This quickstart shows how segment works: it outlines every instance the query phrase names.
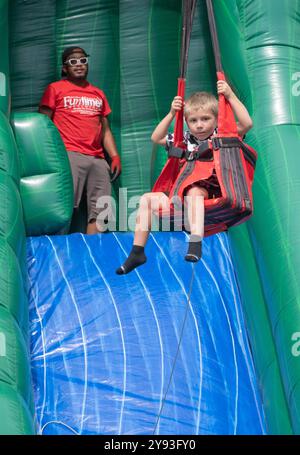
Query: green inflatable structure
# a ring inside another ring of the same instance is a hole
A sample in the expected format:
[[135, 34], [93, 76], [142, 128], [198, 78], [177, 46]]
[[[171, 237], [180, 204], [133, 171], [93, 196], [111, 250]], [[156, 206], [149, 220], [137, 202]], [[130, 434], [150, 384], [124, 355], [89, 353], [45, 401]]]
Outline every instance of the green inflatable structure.
[[[113, 191], [117, 199], [119, 187], [127, 188], [128, 198], [149, 191], [166, 160], [165, 150], [151, 144], [150, 137], [155, 126], [165, 114], [176, 91], [181, 39], [181, 0], [27, 0], [0, 0], [1, 53], [0, 68], [0, 434], [35, 434], [34, 411], [30, 373], [28, 310], [28, 289], [26, 265], [26, 236], [67, 233], [71, 223], [73, 202], [72, 181], [68, 160], [58, 132], [50, 120], [36, 111], [46, 85], [60, 78], [60, 54], [65, 47], [75, 44], [82, 46], [91, 55], [89, 81], [103, 89], [112, 107], [111, 126], [122, 158], [123, 172]], [[253, 190], [255, 211], [250, 221], [229, 231], [254, 361], [263, 401], [269, 434], [300, 434], [300, 239], [297, 219], [300, 213], [300, 105], [299, 101], [300, 31], [300, 1], [264, 0], [213, 0], [225, 74], [253, 118], [254, 125], [246, 141], [259, 152]], [[205, 0], [198, 0], [191, 42], [187, 75], [187, 94], [200, 89], [215, 92], [216, 78]]]

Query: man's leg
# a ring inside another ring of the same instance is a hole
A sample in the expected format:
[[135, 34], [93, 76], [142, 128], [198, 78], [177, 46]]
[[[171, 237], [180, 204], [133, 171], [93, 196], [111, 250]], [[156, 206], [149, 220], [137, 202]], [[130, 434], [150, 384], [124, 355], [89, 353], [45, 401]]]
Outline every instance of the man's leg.
[[88, 222], [86, 230], [86, 234], [96, 234], [100, 232], [105, 232], [104, 230], [102, 231], [97, 229], [97, 224], [95, 219], [93, 219], [89, 222]]
[[109, 170], [109, 166], [105, 159], [103, 159], [92, 157], [93, 161], [87, 178], [87, 197], [88, 215], [87, 234], [95, 234], [101, 232], [106, 232], [107, 229], [104, 218], [102, 220], [101, 213], [105, 219], [107, 214], [108, 219], [111, 215], [110, 207], [107, 211], [105, 208], [97, 208], [97, 202], [102, 196], [107, 197], [111, 197], [111, 187]]
[[74, 202], [74, 210], [77, 210], [79, 208], [80, 202], [84, 188], [89, 164], [86, 160], [86, 156], [78, 152], [69, 151], [67, 152], [70, 164], [72, 175], [73, 180]]

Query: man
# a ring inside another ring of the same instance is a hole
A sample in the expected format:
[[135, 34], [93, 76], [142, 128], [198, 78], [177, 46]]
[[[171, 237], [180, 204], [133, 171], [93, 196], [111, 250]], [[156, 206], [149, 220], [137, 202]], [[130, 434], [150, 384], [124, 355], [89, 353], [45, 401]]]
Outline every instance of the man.
[[[87, 228], [87, 235], [105, 231], [105, 225], [100, 216], [95, 222], [101, 210], [95, 206], [99, 197], [111, 195], [111, 189], [110, 170], [114, 180], [118, 177], [121, 171], [121, 163], [107, 117], [111, 111], [104, 92], [87, 81], [88, 67], [88, 55], [80, 46], [67, 47], [62, 54], [62, 80], [49, 84], [46, 89], [40, 103], [39, 112], [50, 117], [58, 129], [66, 148], [70, 162], [74, 185], [74, 209], [78, 208], [86, 184], [88, 213]], [[104, 157], [104, 148], [111, 159], [110, 168]]]

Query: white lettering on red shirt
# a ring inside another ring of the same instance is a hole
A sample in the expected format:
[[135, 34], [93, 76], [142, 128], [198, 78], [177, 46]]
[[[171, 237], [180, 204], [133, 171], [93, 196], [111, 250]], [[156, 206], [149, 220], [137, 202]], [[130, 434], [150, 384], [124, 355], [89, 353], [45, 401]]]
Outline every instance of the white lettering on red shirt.
[[67, 150], [74, 151], [90, 155], [104, 157], [101, 134], [102, 130], [101, 118], [107, 116], [111, 111], [107, 100], [103, 91], [87, 82], [85, 87], [81, 87], [76, 85], [67, 80], [63, 80], [48, 85], [39, 106], [47, 106], [53, 111], [53, 115], [52, 119], [58, 129]]

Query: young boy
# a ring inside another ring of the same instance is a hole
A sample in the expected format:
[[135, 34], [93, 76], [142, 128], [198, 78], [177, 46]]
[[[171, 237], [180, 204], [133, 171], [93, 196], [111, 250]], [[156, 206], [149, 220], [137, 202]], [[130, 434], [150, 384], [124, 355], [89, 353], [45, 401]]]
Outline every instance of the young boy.
[[[193, 151], [201, 142], [210, 138], [214, 135], [217, 126], [218, 102], [213, 94], [205, 92], [196, 92], [184, 103], [185, 119], [189, 129], [184, 136], [188, 151]], [[151, 227], [151, 215], [154, 209], [159, 208], [169, 210], [171, 201], [164, 192], [152, 192], [144, 194], [141, 198], [136, 224], [133, 247], [129, 256], [121, 267], [116, 270], [116, 274], [126, 274], [147, 261], [144, 251]], [[204, 232], [204, 200], [211, 196], [211, 190], [206, 180], [199, 180], [194, 184], [188, 187], [185, 193], [185, 205], [188, 211], [188, 220], [191, 233], [188, 250], [184, 260], [191, 262], [197, 262], [201, 257], [201, 249]], [[237, 120], [238, 135], [242, 138], [252, 126], [252, 121], [246, 108], [236, 96], [228, 84], [224, 81], [217, 81], [217, 94], [223, 94], [230, 103]], [[173, 144], [173, 135], [167, 132], [177, 112], [183, 108], [183, 101], [181, 97], [175, 95], [170, 111], [154, 130], [151, 138], [153, 142], [164, 146], [168, 149]]]

